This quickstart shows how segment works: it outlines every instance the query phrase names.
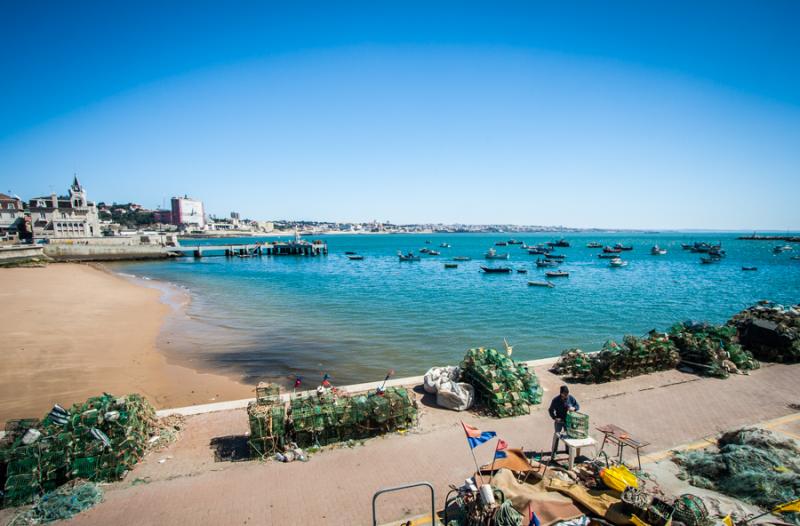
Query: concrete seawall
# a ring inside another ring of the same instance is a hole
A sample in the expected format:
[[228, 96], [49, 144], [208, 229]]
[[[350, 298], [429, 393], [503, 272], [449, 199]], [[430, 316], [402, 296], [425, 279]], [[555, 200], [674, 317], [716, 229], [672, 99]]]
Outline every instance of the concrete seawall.
[[46, 259], [43, 252], [43, 247], [40, 245], [11, 245], [9, 246], [0, 246], [0, 266], [14, 264], [41, 261]]
[[58, 244], [58, 245], [44, 245], [44, 254], [56, 261], [104, 261], [127, 260], [156, 259], [164, 259], [171, 256], [168, 249], [160, 246], [142, 245], [104, 246], [100, 245], [76, 245]]

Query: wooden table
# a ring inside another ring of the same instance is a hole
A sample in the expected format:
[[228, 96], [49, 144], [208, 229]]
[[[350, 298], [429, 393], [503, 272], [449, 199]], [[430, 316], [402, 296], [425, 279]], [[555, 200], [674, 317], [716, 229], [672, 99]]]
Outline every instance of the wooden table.
[[637, 459], [639, 470], [641, 470], [641, 465], [640, 450], [651, 443], [638, 440], [630, 436], [628, 432], [621, 428], [613, 424], [608, 424], [595, 429], [603, 434], [604, 438], [600, 450], [602, 452], [604, 447], [607, 442], [617, 446], [617, 453], [620, 464], [623, 460], [623, 451], [626, 446], [636, 450]]

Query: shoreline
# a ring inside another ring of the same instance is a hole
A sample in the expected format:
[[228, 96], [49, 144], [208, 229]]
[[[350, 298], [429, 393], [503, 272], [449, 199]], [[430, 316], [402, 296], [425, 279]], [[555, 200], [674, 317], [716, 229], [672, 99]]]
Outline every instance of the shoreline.
[[224, 376], [202, 372], [169, 361], [157, 345], [158, 336], [172, 308], [161, 299], [162, 293], [157, 288], [144, 286], [98, 265], [58, 263], [41, 267], [0, 269], [0, 315], [6, 321], [2, 352], [3, 366], [0, 370], [0, 423], [15, 418], [42, 417], [54, 404], [69, 405], [106, 392], [117, 394], [140, 393], [148, 398], [157, 409], [247, 397], [253, 389]]

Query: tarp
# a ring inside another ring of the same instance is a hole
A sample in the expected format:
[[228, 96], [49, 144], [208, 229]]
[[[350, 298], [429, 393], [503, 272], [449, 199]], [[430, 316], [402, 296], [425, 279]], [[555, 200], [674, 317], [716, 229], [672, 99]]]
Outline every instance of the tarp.
[[513, 472], [507, 469], [501, 469], [493, 476], [492, 485], [502, 490], [506, 499], [511, 500], [513, 507], [525, 517], [527, 517], [529, 506], [536, 514], [540, 521], [541, 526], [550, 526], [559, 522], [576, 518], [582, 516], [583, 512], [577, 507], [569, 497], [547, 490], [544, 483], [531, 484], [518, 482]]
[[584, 506], [590, 510], [595, 514], [619, 526], [626, 526], [632, 524], [630, 516], [623, 511], [624, 505], [619, 497], [621, 493], [611, 490], [590, 490], [579, 484], [558, 479], [553, 478], [546, 481], [547, 488], [553, 490], [558, 491]]

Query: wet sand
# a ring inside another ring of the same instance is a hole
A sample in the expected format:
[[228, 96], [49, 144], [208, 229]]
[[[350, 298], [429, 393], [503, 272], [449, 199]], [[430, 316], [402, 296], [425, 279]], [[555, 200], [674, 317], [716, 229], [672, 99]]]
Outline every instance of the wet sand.
[[41, 417], [56, 403], [66, 406], [104, 392], [119, 394], [137, 392], [144, 395], [159, 408], [193, 405], [213, 401], [245, 398], [252, 395], [252, 388], [220, 375], [200, 373], [192, 369], [169, 363], [157, 347], [157, 337], [171, 308], [160, 300], [160, 292], [89, 265], [73, 264], [54, 264], [39, 268], [16, 268], [0, 269], [0, 318], [3, 328], [0, 340], [0, 423], [12, 418]]

